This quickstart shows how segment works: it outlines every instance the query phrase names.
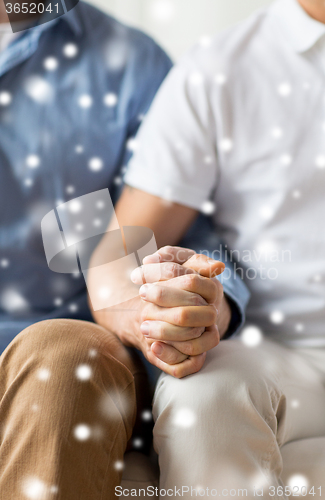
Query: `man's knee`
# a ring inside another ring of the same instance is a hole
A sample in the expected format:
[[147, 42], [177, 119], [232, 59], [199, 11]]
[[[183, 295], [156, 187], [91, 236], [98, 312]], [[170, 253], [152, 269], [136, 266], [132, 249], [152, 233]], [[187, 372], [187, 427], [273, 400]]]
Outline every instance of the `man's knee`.
[[120, 368], [123, 372], [132, 371], [132, 361], [130, 356], [125, 348], [117, 338], [112, 333], [98, 325], [89, 322], [66, 319], [54, 319], [36, 323], [28, 327], [17, 336], [6, 351], [4, 357], [10, 358], [14, 357], [19, 358], [27, 358], [29, 356], [39, 361], [49, 359], [53, 365], [53, 360], [60, 364], [63, 364], [62, 368], [67, 367], [77, 361], [83, 362], [87, 360], [105, 358], [109, 360], [115, 359], [128, 369], [124, 371], [122, 365]]
[[19, 334], [1, 357], [1, 372], [2, 378], [1, 393], [7, 395], [8, 402], [13, 410], [16, 404], [20, 407], [22, 400], [33, 410], [42, 411], [44, 421], [51, 425], [53, 414], [58, 421], [67, 422], [73, 414], [78, 420], [81, 414], [97, 422], [111, 422], [115, 420], [118, 425], [123, 421], [129, 438], [135, 418], [135, 395], [134, 378], [130, 368], [122, 362], [125, 349], [112, 334], [96, 324], [64, 319], [45, 321], [32, 325]]
[[226, 424], [236, 419], [244, 418], [247, 413], [256, 412], [269, 422], [269, 426], [276, 428], [276, 412], [281, 396], [267, 374], [257, 353], [246, 347], [239, 341], [233, 341], [229, 340], [221, 343], [208, 353], [206, 363], [200, 372], [181, 379], [176, 379], [163, 373], [157, 385], [154, 402], [154, 415], [156, 420], [166, 409], [173, 422], [180, 426], [190, 426], [190, 422], [204, 422], [211, 417], [215, 421]]

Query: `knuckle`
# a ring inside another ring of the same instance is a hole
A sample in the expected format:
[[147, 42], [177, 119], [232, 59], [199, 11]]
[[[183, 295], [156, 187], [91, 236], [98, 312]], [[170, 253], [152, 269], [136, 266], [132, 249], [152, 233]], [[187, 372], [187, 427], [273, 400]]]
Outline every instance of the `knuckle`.
[[207, 306], [207, 319], [211, 325], [215, 324], [217, 321], [217, 312], [215, 307], [213, 306]]
[[190, 356], [196, 355], [195, 354], [195, 347], [193, 343], [194, 342], [187, 342], [186, 345], [185, 350], [186, 348], [186, 354]]
[[192, 288], [195, 289], [197, 289], [200, 283], [200, 276], [197, 274], [193, 274], [189, 275], [189, 276]]
[[193, 338], [198, 338], [204, 333], [205, 329], [205, 327], [196, 327], [192, 329], [192, 332]]
[[174, 258], [173, 253], [173, 248], [171, 245], [167, 245], [160, 249], [160, 252], [164, 255], [164, 259], [171, 262]]
[[206, 305], [206, 301], [199, 295], [195, 294], [192, 298], [192, 302], [194, 306], [199, 306]]
[[166, 263], [163, 265], [163, 269], [166, 276], [167, 277], [170, 279], [177, 276], [177, 265], [174, 263]]
[[146, 304], [143, 308], [140, 315], [140, 319], [141, 323], [147, 320], [149, 316], [150, 305], [148, 304]]
[[175, 314], [175, 319], [178, 325], [184, 325], [187, 323], [189, 315], [186, 309], [182, 308], [180, 308]]
[[197, 373], [202, 367], [204, 363], [204, 359], [196, 357], [196, 359], [194, 356], [193, 361], [193, 368], [192, 372], [195, 373]]
[[182, 373], [180, 369], [176, 364], [174, 367], [173, 365], [171, 372], [172, 370], [172, 375], [173, 377], [179, 379], [183, 377]]
[[158, 323], [156, 326], [156, 336], [158, 339], [162, 339], [164, 335], [165, 330], [164, 325], [163, 323]]
[[192, 273], [191, 275], [185, 274], [182, 278], [182, 282], [184, 287], [190, 291], [192, 291], [192, 276], [194, 276]]
[[157, 302], [162, 302], [165, 296], [165, 291], [163, 287], [155, 287], [154, 292], [154, 300]]

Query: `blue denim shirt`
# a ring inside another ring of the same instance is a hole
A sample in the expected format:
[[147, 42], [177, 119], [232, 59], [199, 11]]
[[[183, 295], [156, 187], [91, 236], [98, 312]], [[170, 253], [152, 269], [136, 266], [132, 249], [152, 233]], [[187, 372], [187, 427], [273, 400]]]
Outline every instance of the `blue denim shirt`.
[[[0, 354], [21, 330], [36, 321], [59, 317], [92, 319], [87, 304], [85, 284], [82, 275], [62, 275], [51, 272], [47, 265], [40, 230], [42, 217], [61, 202], [107, 187], [115, 200], [121, 187], [121, 181], [133, 144], [132, 140], [159, 86], [171, 67], [171, 60], [150, 38], [138, 31], [125, 26], [94, 8], [81, 2], [77, 7], [59, 19], [23, 32], [0, 56]], [[233, 307], [233, 323], [229, 333], [237, 332], [244, 320], [244, 314], [249, 295], [244, 285], [231, 269], [230, 277], [223, 285]], [[200, 220], [183, 242], [193, 248], [214, 250], [218, 243], [210, 226]]]
[[132, 150], [132, 140], [157, 90], [173, 63], [157, 44], [143, 33], [125, 26], [89, 5], [80, 2], [75, 8], [61, 18], [25, 31], [0, 55], [0, 353], [25, 326], [42, 319], [58, 317], [91, 318], [87, 305], [84, 278], [80, 276], [54, 274], [48, 269], [40, 231], [42, 217], [60, 202], [108, 187], [112, 196], [121, 183], [121, 176]]

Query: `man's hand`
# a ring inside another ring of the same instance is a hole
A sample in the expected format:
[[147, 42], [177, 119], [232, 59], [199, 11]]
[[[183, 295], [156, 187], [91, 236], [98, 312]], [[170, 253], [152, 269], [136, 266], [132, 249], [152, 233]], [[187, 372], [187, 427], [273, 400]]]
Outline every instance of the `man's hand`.
[[142, 351], [150, 362], [171, 375], [180, 378], [200, 370], [204, 363], [207, 351], [216, 346], [227, 329], [230, 321], [230, 308], [223, 294], [222, 284], [214, 277], [224, 271], [224, 264], [210, 259], [203, 255], [197, 255], [191, 250], [175, 247], [164, 247], [154, 254], [145, 258], [142, 267], [135, 270], [132, 274], [132, 279], [136, 284], [147, 283], [140, 288], [140, 296], [143, 302], [140, 321], [140, 330], [144, 337], [140, 341]]

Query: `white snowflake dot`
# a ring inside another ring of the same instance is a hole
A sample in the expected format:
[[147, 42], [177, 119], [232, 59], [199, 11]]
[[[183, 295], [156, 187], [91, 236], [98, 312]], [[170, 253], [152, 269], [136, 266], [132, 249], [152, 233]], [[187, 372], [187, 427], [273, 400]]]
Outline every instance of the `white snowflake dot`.
[[322, 169], [324, 169], [325, 167], [325, 155], [318, 155], [315, 159], [315, 163], [317, 168]]
[[295, 327], [296, 331], [300, 332], [304, 331], [305, 327], [303, 323], [297, 323]]
[[33, 154], [26, 157], [26, 165], [30, 168], [34, 169], [38, 167], [39, 167], [40, 163], [40, 159], [38, 155]]
[[290, 404], [292, 408], [296, 409], [297, 408], [300, 406], [300, 401], [296, 399], [292, 399]]
[[63, 303], [63, 302], [62, 298], [58, 298], [60, 297], [54, 299], [54, 305], [57, 307], [61, 306]]
[[96, 349], [90, 349], [89, 351], [89, 355], [92, 359], [93, 358], [97, 356], [97, 352]]
[[200, 38], [199, 43], [202, 47], [206, 48], [210, 46], [211, 46], [212, 40], [210, 36], [205, 35]]
[[149, 6], [149, 12], [152, 18], [156, 21], [165, 23], [171, 20], [175, 13], [175, 6], [171, 0], [153, 0]]
[[228, 138], [223, 138], [219, 143], [219, 149], [224, 152], [230, 152], [233, 148], [233, 143], [232, 139]]
[[213, 214], [216, 210], [216, 206], [214, 202], [208, 200], [204, 202], [201, 207], [201, 212], [205, 214], [205, 215], [209, 215]]
[[292, 162], [292, 156], [288, 154], [285, 154], [280, 157], [280, 162], [285, 166], [287, 166], [291, 164]]
[[274, 209], [271, 207], [266, 205], [262, 207], [261, 208], [259, 212], [260, 216], [265, 220], [271, 220], [274, 215]]
[[185, 428], [189, 428], [193, 426], [195, 424], [196, 420], [196, 416], [194, 412], [191, 409], [187, 408], [183, 408], [179, 410], [178, 410], [175, 415], [173, 419], [173, 424], [178, 427]]
[[127, 140], [126, 146], [128, 150], [133, 152], [136, 151], [136, 150], [138, 146], [138, 142], [135, 138], [131, 138]]
[[273, 129], [272, 127], [271, 133], [274, 138], [279, 138], [283, 136], [283, 130], [279, 127], [274, 127]]
[[8, 106], [12, 101], [12, 95], [7, 91], [1, 91], [0, 94], [0, 106]]
[[112, 93], [107, 93], [104, 97], [103, 101], [105, 105], [109, 107], [113, 107], [116, 106], [117, 102], [118, 102], [118, 98], [116, 94]]
[[198, 72], [193, 72], [189, 77], [189, 81], [191, 85], [196, 86], [202, 85], [204, 81], [204, 78], [202, 74]]
[[97, 218], [98, 219], [94, 219], [93, 224], [95, 227], [100, 227], [102, 224], [102, 220]]
[[133, 446], [138, 449], [142, 447], [143, 447], [144, 443], [142, 439], [140, 438], [134, 438], [132, 442]]
[[276, 310], [270, 314], [270, 321], [275, 324], [279, 324], [283, 323], [284, 319], [284, 315], [283, 312]]
[[299, 474], [293, 474], [288, 480], [288, 485], [291, 490], [295, 493], [298, 488], [298, 492], [301, 492], [301, 489], [304, 487], [308, 488], [309, 484], [309, 482], [307, 478], [303, 475]]
[[301, 197], [301, 192], [298, 190], [294, 190], [292, 193], [293, 198], [298, 199]]
[[45, 483], [36, 477], [28, 477], [22, 481], [22, 491], [25, 497], [30, 500], [43, 500], [48, 497], [48, 488]]
[[246, 346], [251, 347], [255, 347], [261, 343], [263, 339], [263, 336], [261, 331], [258, 327], [254, 326], [249, 326], [244, 328], [241, 334], [241, 340]]
[[73, 194], [75, 191], [75, 187], [71, 185], [70, 185], [66, 187], [66, 192], [69, 194]]
[[101, 286], [97, 291], [97, 295], [100, 300], [104, 300], [108, 299], [111, 295], [112, 293], [110, 289], [106, 286]]
[[152, 412], [149, 410], [144, 410], [141, 415], [142, 420], [145, 421], [151, 421], [152, 419]]
[[82, 381], [85, 381], [90, 379], [92, 375], [92, 370], [90, 366], [85, 364], [83, 364], [78, 366], [75, 373], [77, 378]]
[[78, 310], [78, 305], [73, 303], [69, 305], [69, 311], [73, 313], [77, 312]]
[[84, 149], [82, 145], [76, 145], [75, 147], [75, 151], [78, 155], [79, 154], [83, 153]]
[[49, 369], [45, 368], [40, 368], [37, 372], [37, 378], [42, 381], [46, 381], [50, 379], [51, 373]]
[[119, 460], [114, 463], [114, 469], [118, 471], [122, 471], [124, 468], [124, 462], [121, 460]]
[[71, 213], [79, 213], [82, 209], [82, 204], [79, 199], [75, 199], [68, 202], [68, 208]]
[[6, 258], [4, 258], [0, 260], [0, 267], [5, 268], [9, 267], [10, 263], [8, 259]]
[[278, 92], [281, 96], [286, 97], [290, 95], [292, 91], [292, 88], [290, 84], [286, 82], [282, 83], [278, 86]]
[[209, 155], [206, 155], [204, 158], [204, 163], [207, 164], [212, 164], [213, 160], [213, 157]]
[[96, 208], [101, 210], [102, 209], [106, 208], [105, 207], [105, 202], [102, 200], [98, 200], [96, 203]]
[[47, 57], [44, 61], [43, 63], [44, 67], [47, 71], [55, 71], [58, 67], [59, 63], [57, 59], [54, 57]]
[[69, 44], [64, 45], [63, 49], [63, 53], [65, 57], [70, 58], [75, 58], [78, 53], [78, 48], [76, 44], [72, 43], [67, 43]]
[[31, 187], [34, 183], [32, 179], [31, 178], [27, 178], [26, 180], [25, 178], [24, 185], [27, 187]]
[[223, 85], [227, 82], [227, 78], [225, 74], [221, 73], [220, 73], [215, 76], [215, 81], [218, 85], [222, 86]]
[[104, 163], [102, 159], [98, 157], [94, 157], [90, 159], [88, 165], [90, 170], [94, 171], [95, 172], [102, 170]]
[[89, 426], [85, 424], [78, 424], [74, 429], [74, 435], [77, 440], [81, 441], [85, 441], [89, 439], [91, 435], [91, 430]]
[[118, 176], [114, 178], [114, 184], [117, 185], [121, 185], [123, 181], [122, 177]]
[[28, 96], [36, 102], [40, 104], [44, 104], [50, 101], [54, 95], [54, 90], [52, 86], [43, 78], [39, 76], [35, 75], [31, 75], [25, 80], [24, 84], [24, 88]]
[[79, 106], [85, 109], [89, 108], [92, 106], [93, 100], [91, 96], [87, 94], [84, 94], [79, 97], [78, 102]]

